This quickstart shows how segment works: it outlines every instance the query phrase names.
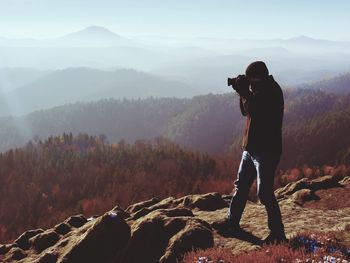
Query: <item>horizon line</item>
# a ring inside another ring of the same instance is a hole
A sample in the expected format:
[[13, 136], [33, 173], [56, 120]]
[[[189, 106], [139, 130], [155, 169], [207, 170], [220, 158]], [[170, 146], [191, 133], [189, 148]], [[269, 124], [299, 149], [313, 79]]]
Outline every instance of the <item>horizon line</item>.
[[194, 35], [190, 36], [182, 35], [183, 36], [175, 35], [171, 35], [151, 34], [153, 33], [147, 34], [136, 34], [126, 35], [117, 33], [105, 26], [95, 25], [90, 25], [77, 30], [73, 30], [66, 33], [62, 35], [51, 36], [35, 37], [20, 37], [22, 36], [11, 37], [3, 35], [0, 35], [0, 39], [15, 40], [37, 40], [41, 41], [46, 40], [57, 39], [73, 34], [81, 32], [93, 27], [108, 31], [118, 36], [129, 38], [136, 38], [149, 37], [153, 38], [176, 39], [208, 39], [242, 41], [275, 41], [280, 40], [285, 41], [304, 38], [307, 39], [319, 41], [327, 41], [345, 43], [349, 43], [350, 40], [346, 40], [323, 38], [315, 37], [308, 35], [303, 34], [286, 37], [257, 38], [252, 37], [252, 38], [243, 37], [233, 38], [221, 36], [214, 36]]

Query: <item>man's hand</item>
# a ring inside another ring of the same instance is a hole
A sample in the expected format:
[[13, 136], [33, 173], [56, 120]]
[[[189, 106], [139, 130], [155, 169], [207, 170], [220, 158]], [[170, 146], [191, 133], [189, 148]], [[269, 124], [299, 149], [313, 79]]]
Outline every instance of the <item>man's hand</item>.
[[239, 95], [243, 97], [245, 97], [249, 96], [249, 86], [250, 84], [248, 80], [245, 75], [239, 75], [236, 80], [234, 87], [234, 88]]

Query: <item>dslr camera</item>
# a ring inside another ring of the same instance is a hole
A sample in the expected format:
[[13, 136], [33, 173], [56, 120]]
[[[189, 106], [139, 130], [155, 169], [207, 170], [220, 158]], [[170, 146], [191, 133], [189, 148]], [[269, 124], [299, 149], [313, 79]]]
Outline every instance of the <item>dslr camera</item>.
[[227, 80], [227, 84], [228, 86], [232, 86], [233, 89], [237, 91], [237, 88], [235, 87], [236, 83], [236, 80], [239, 78], [248, 82], [249, 82], [246, 76], [247, 75], [240, 75], [234, 78], [228, 78]]
[[228, 78], [227, 81], [227, 86], [232, 86], [232, 88], [234, 88], [237, 78], [237, 77], [233, 78]]
[[[228, 78], [227, 81], [227, 85], [232, 87], [237, 93], [241, 95], [246, 94], [249, 90], [250, 82], [246, 76], [247, 75], [240, 75], [234, 78]], [[237, 83], [237, 79], [239, 79], [240, 84], [239, 85], [235, 85], [239, 83]]]

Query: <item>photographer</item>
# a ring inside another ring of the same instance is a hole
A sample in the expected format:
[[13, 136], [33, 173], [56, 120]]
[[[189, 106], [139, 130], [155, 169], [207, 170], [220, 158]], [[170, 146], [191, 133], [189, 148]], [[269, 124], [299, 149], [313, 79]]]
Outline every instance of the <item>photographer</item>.
[[238, 233], [242, 230], [239, 225], [240, 220], [247, 201], [249, 190], [255, 178], [257, 178], [257, 193], [261, 203], [265, 206], [268, 217], [268, 225], [270, 233], [263, 243], [279, 243], [287, 241], [284, 230], [279, 206], [274, 194], [274, 176], [276, 167], [279, 162], [282, 149], [282, 125], [284, 106], [283, 94], [281, 88], [269, 73], [265, 63], [261, 61], [257, 61], [252, 63], [247, 67], [245, 75], [240, 75], [236, 78], [228, 79], [228, 83], [240, 95], [240, 109], [243, 115], [246, 116], [246, 125], [243, 137], [243, 153], [237, 176], [235, 183], [235, 192], [232, 198], [228, 212], [228, 218], [226, 223], [234, 233]]

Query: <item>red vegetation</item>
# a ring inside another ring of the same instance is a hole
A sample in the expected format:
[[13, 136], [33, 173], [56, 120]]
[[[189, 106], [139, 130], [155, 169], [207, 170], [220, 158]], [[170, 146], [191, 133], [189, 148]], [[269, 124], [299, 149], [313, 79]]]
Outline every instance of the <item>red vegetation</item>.
[[198, 251], [190, 253], [184, 258], [183, 262], [186, 263], [210, 263], [208, 262], [217, 263], [223, 263], [240, 262], [245, 263], [249, 262], [260, 263], [292, 262], [296, 259], [300, 259], [305, 257], [305, 252], [301, 249], [293, 250], [286, 245], [277, 245], [273, 246], [269, 246], [265, 247], [260, 250], [244, 253], [237, 255], [232, 254], [229, 250], [217, 249], [214, 248], [202, 251]]
[[[132, 145], [122, 141], [116, 144], [108, 144], [104, 136], [95, 137], [82, 134], [75, 136], [71, 134], [64, 134], [56, 137], [51, 137], [44, 141], [37, 140], [29, 143], [25, 147], [8, 151], [0, 154], [0, 223], [0, 243], [8, 242], [26, 230], [40, 227], [45, 228], [51, 227], [71, 215], [81, 213], [87, 216], [100, 214], [117, 205], [125, 208], [133, 203], [154, 197], [163, 198], [171, 196], [178, 197], [189, 194], [216, 192], [223, 194], [230, 194], [232, 190], [238, 163], [234, 163], [231, 154], [212, 156], [188, 149], [183, 148], [168, 140], [161, 138], [150, 141], [137, 141]], [[316, 167], [306, 166], [285, 171], [278, 171], [275, 182], [275, 188], [280, 187], [303, 177], [314, 178], [327, 174], [341, 177], [350, 174], [350, 166], [340, 165], [335, 167], [331, 166]], [[256, 200], [256, 188], [253, 184], [250, 196], [250, 200]]]
[[350, 234], [348, 226], [343, 232], [315, 233], [307, 232], [298, 234], [296, 237], [292, 238], [289, 244], [273, 245], [265, 246], [258, 250], [240, 253], [241, 254], [232, 254], [230, 250], [226, 249], [214, 248], [203, 250], [193, 251], [185, 255], [183, 262], [186, 263], [217, 263], [246, 262], [262, 263], [291, 262], [342, 262], [350, 259], [350, 249], [349, 238]]
[[0, 188], [0, 242], [7, 242], [20, 234], [25, 230], [40, 227], [44, 228], [51, 227], [55, 224], [74, 214], [81, 213], [87, 216], [102, 213], [116, 205], [126, 207], [130, 204], [156, 196], [160, 198], [165, 198], [171, 196], [177, 197], [194, 193], [203, 193], [216, 191], [229, 194], [232, 190], [232, 172], [234, 168], [231, 159], [222, 157], [216, 159], [208, 155], [182, 148], [166, 139], [159, 138], [152, 141], [136, 141], [132, 146], [122, 141], [116, 144], [108, 144], [103, 136], [94, 137], [83, 134], [73, 137], [71, 133], [56, 137], [51, 137], [45, 141], [30, 142], [26, 147], [9, 151], [0, 155], [0, 184], [5, 187]]

